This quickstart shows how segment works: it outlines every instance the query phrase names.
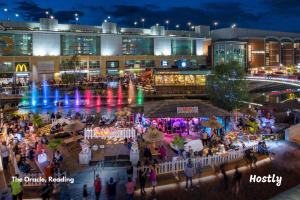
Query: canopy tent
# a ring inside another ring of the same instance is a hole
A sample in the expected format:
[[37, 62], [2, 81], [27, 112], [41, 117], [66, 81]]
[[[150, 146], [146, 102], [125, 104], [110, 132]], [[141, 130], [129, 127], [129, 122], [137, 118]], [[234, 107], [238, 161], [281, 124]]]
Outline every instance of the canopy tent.
[[64, 127], [64, 131], [71, 132], [76, 132], [85, 128], [85, 124], [84, 124], [79, 121], [76, 121], [72, 123], [67, 125]]
[[202, 125], [206, 127], [214, 129], [218, 129], [223, 127], [222, 124], [221, 124], [218, 122], [216, 117], [214, 116], [212, 116], [209, 120], [202, 122]]
[[209, 117], [216, 116], [221, 117], [225, 117], [230, 116], [230, 113], [226, 111], [211, 104], [201, 100], [189, 99], [167, 99], [169, 100], [152, 101], [144, 103], [144, 116], [148, 118], [190, 118]]
[[71, 120], [65, 118], [61, 118], [56, 120], [52, 123], [52, 126], [54, 126], [58, 124], [62, 124], [60, 125], [65, 124], [71, 124], [72, 123]]
[[293, 142], [300, 144], [300, 124], [296, 124], [285, 130], [285, 140]]
[[154, 143], [159, 142], [163, 139], [164, 135], [163, 132], [162, 132], [158, 130], [153, 126], [150, 126], [147, 131], [143, 136], [143, 139], [147, 142]]

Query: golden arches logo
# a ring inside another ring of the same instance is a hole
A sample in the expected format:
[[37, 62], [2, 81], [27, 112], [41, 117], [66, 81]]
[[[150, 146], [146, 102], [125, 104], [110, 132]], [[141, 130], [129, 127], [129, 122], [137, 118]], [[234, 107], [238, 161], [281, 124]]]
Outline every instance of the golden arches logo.
[[27, 72], [28, 70], [28, 68], [26, 64], [17, 64], [16, 67], [16, 72]]

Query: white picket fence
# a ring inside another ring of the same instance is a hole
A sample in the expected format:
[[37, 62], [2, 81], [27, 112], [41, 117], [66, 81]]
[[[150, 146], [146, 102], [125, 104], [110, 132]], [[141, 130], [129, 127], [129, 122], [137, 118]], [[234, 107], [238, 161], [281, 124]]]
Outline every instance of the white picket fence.
[[[192, 158], [192, 163], [195, 171], [200, 168], [212, 166], [217, 166], [221, 164], [243, 158], [244, 156], [244, 150], [252, 148], [256, 153], [257, 149], [257, 145], [253, 145], [237, 151], [231, 151], [224, 155], [217, 155], [205, 157], [200, 157]], [[188, 160], [187, 159], [185, 160], [179, 160], [160, 163], [156, 166], [157, 173], [158, 175], [163, 174], [172, 173], [176, 173], [184, 170]], [[149, 167], [145, 166], [142, 168], [145, 170], [149, 170]]]
[[102, 138], [100, 139], [109, 138], [107, 139], [119, 138], [123, 139], [128, 138], [132, 138], [134, 141], [136, 138], [136, 130], [133, 128], [111, 129], [109, 128], [105, 129], [105, 128], [100, 131], [101, 132], [107, 132], [108, 134], [97, 135], [95, 132], [95, 130], [91, 128], [86, 128], [84, 131], [84, 138], [87, 139]]

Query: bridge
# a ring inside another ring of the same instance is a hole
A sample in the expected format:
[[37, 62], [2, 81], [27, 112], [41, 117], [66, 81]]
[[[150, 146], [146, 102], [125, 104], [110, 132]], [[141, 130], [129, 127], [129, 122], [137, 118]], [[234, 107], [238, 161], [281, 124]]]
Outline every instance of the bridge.
[[300, 87], [300, 80], [284, 78], [265, 77], [255, 76], [247, 76], [245, 79], [249, 81], [262, 82], [275, 83], [279, 84], [283, 84], [293, 86]]

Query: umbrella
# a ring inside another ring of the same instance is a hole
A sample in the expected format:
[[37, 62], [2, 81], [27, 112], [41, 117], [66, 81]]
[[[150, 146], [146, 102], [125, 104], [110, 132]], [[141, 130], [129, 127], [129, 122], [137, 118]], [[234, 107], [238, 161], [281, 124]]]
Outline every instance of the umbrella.
[[151, 126], [143, 136], [143, 139], [148, 142], [152, 143], [159, 142], [163, 139], [164, 135], [163, 132], [162, 132], [158, 130], [153, 126]]
[[85, 126], [85, 124], [84, 124], [79, 121], [75, 121], [74, 123], [69, 124], [64, 127], [64, 131], [71, 132], [76, 132], [83, 129]]
[[203, 126], [214, 129], [218, 129], [223, 127], [222, 124], [220, 124], [217, 120], [215, 116], [213, 116], [207, 121], [205, 121], [201, 123]]

